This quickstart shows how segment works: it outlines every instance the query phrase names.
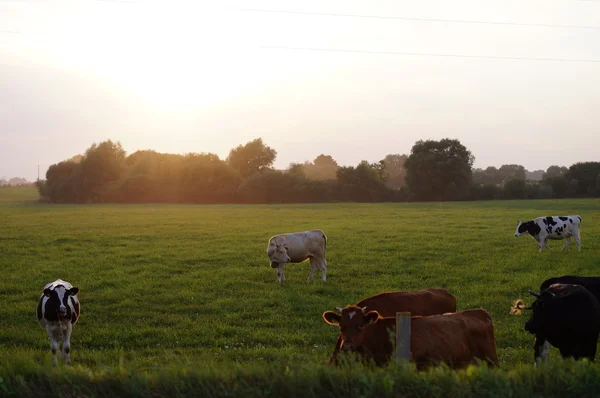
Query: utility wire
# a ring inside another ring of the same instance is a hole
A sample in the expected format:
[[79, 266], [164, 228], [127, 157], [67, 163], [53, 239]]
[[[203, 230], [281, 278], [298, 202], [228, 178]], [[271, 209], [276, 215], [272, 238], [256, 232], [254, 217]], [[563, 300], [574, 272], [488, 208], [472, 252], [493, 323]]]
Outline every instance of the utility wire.
[[600, 63], [600, 60], [580, 59], [552, 58], [519, 57], [511, 56], [495, 56], [477, 55], [455, 54], [431, 53], [407, 52], [396, 52], [380, 51], [358, 50], [319, 48], [291, 47], [280, 46], [261, 46], [262, 49], [280, 50], [303, 51], [329, 52], [346, 53], [358, 53], [384, 55], [426, 56], [435, 57], [473, 58], [484, 59], [509, 60], [532, 61], [572, 62], [581, 63]]
[[[572, 25], [537, 24], [531, 23], [501, 22], [470, 20], [439, 19], [431, 18], [403, 17], [393, 16], [385, 16], [369, 15], [334, 13], [312, 12], [282, 10], [258, 9], [245, 8], [240, 10], [246, 12], [275, 13], [304, 15], [359, 18], [399, 20], [426, 22], [459, 23], [470, 24], [485, 24], [496, 25], [519, 26], [544, 27], [547, 28], [567, 28], [590, 29], [600, 29], [600, 26]], [[584, 0], [587, 1], [594, 1], [592, 0]]]

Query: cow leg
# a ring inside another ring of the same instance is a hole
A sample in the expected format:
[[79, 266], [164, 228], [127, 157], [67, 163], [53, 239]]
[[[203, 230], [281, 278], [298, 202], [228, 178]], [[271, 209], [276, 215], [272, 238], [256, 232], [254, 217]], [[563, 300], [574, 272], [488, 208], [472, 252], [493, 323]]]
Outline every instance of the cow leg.
[[334, 350], [334, 351], [330, 358], [329, 363], [330, 364], [332, 364], [336, 362], [337, 360], [337, 355], [340, 349], [342, 341], [341, 336], [342, 335], [338, 335], [338, 336]]
[[536, 336], [536, 338], [534, 346], [534, 358], [536, 365], [543, 360], [547, 359], [549, 352], [550, 347], [550, 343], [546, 340], [542, 338]]
[[310, 273], [307, 280], [309, 282], [312, 280], [319, 266], [318, 262], [314, 257], [310, 257], [309, 259], [311, 267]]
[[544, 246], [548, 247], [551, 250], [549, 246], [547, 244], [545, 239], [540, 237], [539, 242], [539, 253], [541, 253], [543, 249]]
[[70, 340], [72, 329], [72, 324], [69, 322], [63, 332], [63, 336], [62, 351], [64, 359], [66, 364], [70, 364], [71, 363], [70, 356]]
[[318, 262], [320, 266], [321, 270], [321, 278], [324, 283], [326, 281], [327, 265], [325, 258], [324, 257], [320, 259], [319, 258]]
[[277, 276], [278, 274], [277, 282], [280, 283], [284, 281], [285, 281], [284, 266], [283, 264], [279, 264], [278, 268], [277, 269]]
[[571, 243], [571, 238], [570, 236], [566, 238], [565, 243], [561, 251], [563, 251], [567, 248], [568, 248]]
[[46, 330], [50, 340], [50, 345], [53, 356], [52, 364], [55, 368], [58, 364], [58, 359], [57, 355], [59, 347], [58, 343], [61, 334], [60, 327], [56, 327], [52, 325], [46, 324]]
[[581, 243], [580, 236], [576, 235], [573, 235], [574, 238], [578, 246], [578, 251], [581, 252]]

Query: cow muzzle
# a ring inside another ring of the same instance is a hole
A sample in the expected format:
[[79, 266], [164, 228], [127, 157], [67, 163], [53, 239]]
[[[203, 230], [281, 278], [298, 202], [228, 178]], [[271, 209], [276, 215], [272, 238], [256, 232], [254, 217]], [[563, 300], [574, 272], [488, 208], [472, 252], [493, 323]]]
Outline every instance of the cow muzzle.
[[67, 316], [67, 311], [66, 307], [61, 307], [63, 308], [59, 308], [58, 312], [59, 316], [63, 317]]
[[344, 341], [341, 346], [341, 349], [344, 350], [350, 350], [354, 347], [352, 343]]

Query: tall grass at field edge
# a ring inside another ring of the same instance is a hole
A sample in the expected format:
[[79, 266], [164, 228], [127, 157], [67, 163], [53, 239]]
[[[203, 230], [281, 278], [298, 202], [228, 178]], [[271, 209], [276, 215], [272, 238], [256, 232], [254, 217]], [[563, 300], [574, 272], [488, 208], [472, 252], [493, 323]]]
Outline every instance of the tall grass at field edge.
[[523, 365], [510, 370], [494, 369], [473, 366], [465, 370], [456, 372], [446, 367], [434, 368], [426, 372], [416, 373], [412, 365], [393, 365], [386, 368], [371, 368], [355, 365], [339, 368], [322, 365], [271, 365], [252, 367], [229, 364], [225, 366], [217, 364], [196, 368], [170, 364], [159, 371], [148, 372], [120, 367], [105, 370], [93, 369], [77, 366], [54, 369], [29, 361], [3, 361], [0, 365], [0, 395], [26, 397], [113, 397], [117, 396], [138, 397], [171, 397], [190, 396], [217, 397], [385, 397], [411, 396], [428, 397], [557, 397], [574, 396], [578, 397], [597, 396], [600, 385], [600, 368], [590, 362], [555, 359], [537, 368]]

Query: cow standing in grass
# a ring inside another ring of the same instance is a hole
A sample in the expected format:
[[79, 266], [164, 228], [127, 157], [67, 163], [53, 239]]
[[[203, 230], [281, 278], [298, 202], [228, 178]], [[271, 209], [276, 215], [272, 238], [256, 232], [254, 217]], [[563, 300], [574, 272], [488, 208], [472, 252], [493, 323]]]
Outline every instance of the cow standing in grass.
[[529, 221], [524, 222], [519, 220], [517, 226], [514, 236], [519, 237], [528, 233], [539, 243], [539, 252], [541, 253], [544, 246], [551, 250], [551, 247], [548, 245], [547, 240], [556, 240], [567, 239], [562, 249], [564, 251], [571, 243], [572, 236], [578, 245], [578, 250], [581, 251], [580, 227], [581, 223], [581, 217], [577, 215], [571, 216], [551, 216], [539, 217]]
[[[532, 315], [525, 325], [525, 330], [535, 336], [534, 357], [536, 363], [548, 356], [550, 345], [559, 349], [562, 356], [566, 358], [571, 357], [575, 359], [586, 358], [593, 361], [596, 354], [598, 336], [600, 335], [600, 304], [596, 297], [582, 285], [554, 283], [539, 293], [531, 291], [529, 293], [537, 298], [531, 306]], [[567, 280], [578, 277], [562, 277], [561, 279]], [[591, 285], [598, 282], [591, 280]]]
[[[362, 299], [353, 306], [348, 306], [345, 308], [335, 307], [335, 311], [338, 315], [330, 315], [331, 319], [339, 324], [344, 323], [340, 320], [345, 316], [351, 319], [354, 315], [351, 308], [360, 307], [362, 312], [377, 311], [381, 317], [395, 317], [397, 312], [409, 312], [414, 316], [418, 315], [425, 316], [456, 312], [456, 298], [446, 290], [442, 289], [433, 288], [413, 291], [384, 292]], [[341, 332], [338, 337], [334, 351], [330, 358], [329, 363], [336, 363], [338, 353], [343, 342]]]
[[311, 281], [318, 268], [320, 268], [322, 281], [326, 281], [327, 264], [325, 258], [325, 254], [327, 238], [323, 231], [319, 230], [310, 230], [308, 231], [283, 234], [274, 236], [269, 239], [267, 254], [269, 258], [271, 267], [277, 269], [278, 283], [285, 281], [284, 264], [289, 263], [299, 263], [309, 259], [311, 266], [311, 270], [307, 281]]
[[59, 342], [62, 337], [62, 351], [65, 363], [70, 364], [70, 338], [73, 325], [77, 322], [80, 312], [80, 305], [77, 296], [79, 289], [67, 282], [59, 279], [50, 283], [45, 286], [37, 307], [37, 316], [39, 321], [46, 330], [50, 340], [50, 344], [53, 355], [53, 366], [57, 366], [58, 362], [57, 353], [59, 349]]
[[[487, 311], [480, 309], [476, 309], [452, 313], [422, 317], [418, 316], [411, 317], [410, 352], [410, 361], [415, 363], [418, 371], [434, 365], [444, 363], [455, 369], [465, 368], [480, 361], [487, 362], [489, 366], [495, 367], [499, 365], [495, 344], [492, 319]], [[344, 308], [347, 316], [342, 316], [330, 311], [323, 313], [324, 322], [339, 327], [342, 337], [342, 350], [358, 354], [363, 362], [373, 361], [378, 367], [387, 364], [393, 356], [394, 344], [392, 340], [396, 327], [396, 317], [381, 317], [377, 311], [364, 311], [359, 307], [353, 306]]]

